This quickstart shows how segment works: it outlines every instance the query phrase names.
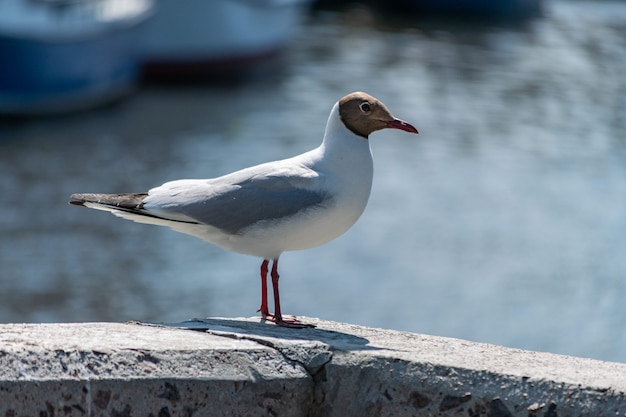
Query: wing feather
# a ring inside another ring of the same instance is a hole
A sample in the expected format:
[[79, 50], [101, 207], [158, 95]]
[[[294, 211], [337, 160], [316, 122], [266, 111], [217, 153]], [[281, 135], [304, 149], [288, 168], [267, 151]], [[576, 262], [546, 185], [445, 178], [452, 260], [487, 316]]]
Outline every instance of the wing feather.
[[243, 229], [261, 221], [279, 220], [303, 211], [330, 204], [333, 196], [321, 191], [319, 174], [305, 175], [279, 171], [263, 175], [245, 170], [230, 175], [208, 180], [181, 180], [167, 183], [160, 187], [150, 190], [149, 196], [143, 201], [143, 206], [146, 211], [160, 217], [181, 221], [194, 221], [212, 226], [231, 234], [237, 234]]

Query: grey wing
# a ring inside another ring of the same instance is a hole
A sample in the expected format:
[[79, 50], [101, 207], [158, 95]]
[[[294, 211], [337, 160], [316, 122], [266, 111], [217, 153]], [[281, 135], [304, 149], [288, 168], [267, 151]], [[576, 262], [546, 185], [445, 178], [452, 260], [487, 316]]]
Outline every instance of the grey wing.
[[223, 187], [221, 191], [213, 194], [207, 198], [197, 197], [175, 208], [176, 210], [195, 221], [213, 226], [232, 234], [236, 234], [241, 230], [258, 222], [268, 220], [277, 220], [305, 210], [329, 204], [332, 197], [326, 193], [313, 189], [302, 187], [302, 177], [292, 180], [288, 177], [269, 177], [247, 179], [238, 183]]

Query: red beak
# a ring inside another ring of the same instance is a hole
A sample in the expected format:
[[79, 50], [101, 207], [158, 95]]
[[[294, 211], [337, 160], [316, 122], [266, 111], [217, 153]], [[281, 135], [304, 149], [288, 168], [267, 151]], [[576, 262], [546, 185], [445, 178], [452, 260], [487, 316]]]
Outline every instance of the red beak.
[[390, 121], [387, 121], [387, 127], [389, 128], [393, 128], [416, 134], [419, 134], [418, 130], [415, 127], [408, 123], [402, 120], [398, 119], [394, 119]]

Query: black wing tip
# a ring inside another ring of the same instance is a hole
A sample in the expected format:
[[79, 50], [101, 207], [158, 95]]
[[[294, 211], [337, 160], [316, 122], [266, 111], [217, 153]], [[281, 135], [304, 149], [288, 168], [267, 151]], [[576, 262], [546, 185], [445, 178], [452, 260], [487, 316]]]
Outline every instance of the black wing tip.
[[71, 205], [83, 206], [86, 201], [83, 197], [83, 195], [81, 194], [73, 194], [71, 195], [70, 196], [70, 201], [67, 202]]
[[124, 209], [135, 210], [141, 208], [143, 199], [149, 194], [145, 193], [110, 194], [102, 194], [82, 193], [80, 194], [71, 194], [69, 204], [72, 205], [83, 206], [87, 203], [94, 203]]

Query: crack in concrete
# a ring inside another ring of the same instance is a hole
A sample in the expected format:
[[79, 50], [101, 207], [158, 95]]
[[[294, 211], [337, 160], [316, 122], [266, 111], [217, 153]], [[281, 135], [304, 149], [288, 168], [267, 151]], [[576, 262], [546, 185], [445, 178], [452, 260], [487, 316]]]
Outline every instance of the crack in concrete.
[[246, 334], [222, 331], [216, 331], [208, 329], [204, 331], [209, 334], [221, 337], [225, 337], [237, 340], [248, 340], [270, 348], [278, 352], [288, 363], [296, 363], [302, 367], [310, 377], [313, 383], [311, 395], [310, 399], [311, 403], [308, 415], [310, 417], [322, 416], [322, 406], [326, 396], [323, 385], [326, 380], [326, 365], [332, 361], [333, 353], [329, 345], [323, 344], [309, 346], [309, 349], [304, 348], [304, 350], [311, 351], [321, 348], [322, 352], [306, 359], [288, 346], [281, 346], [268, 338], [258, 337]]

